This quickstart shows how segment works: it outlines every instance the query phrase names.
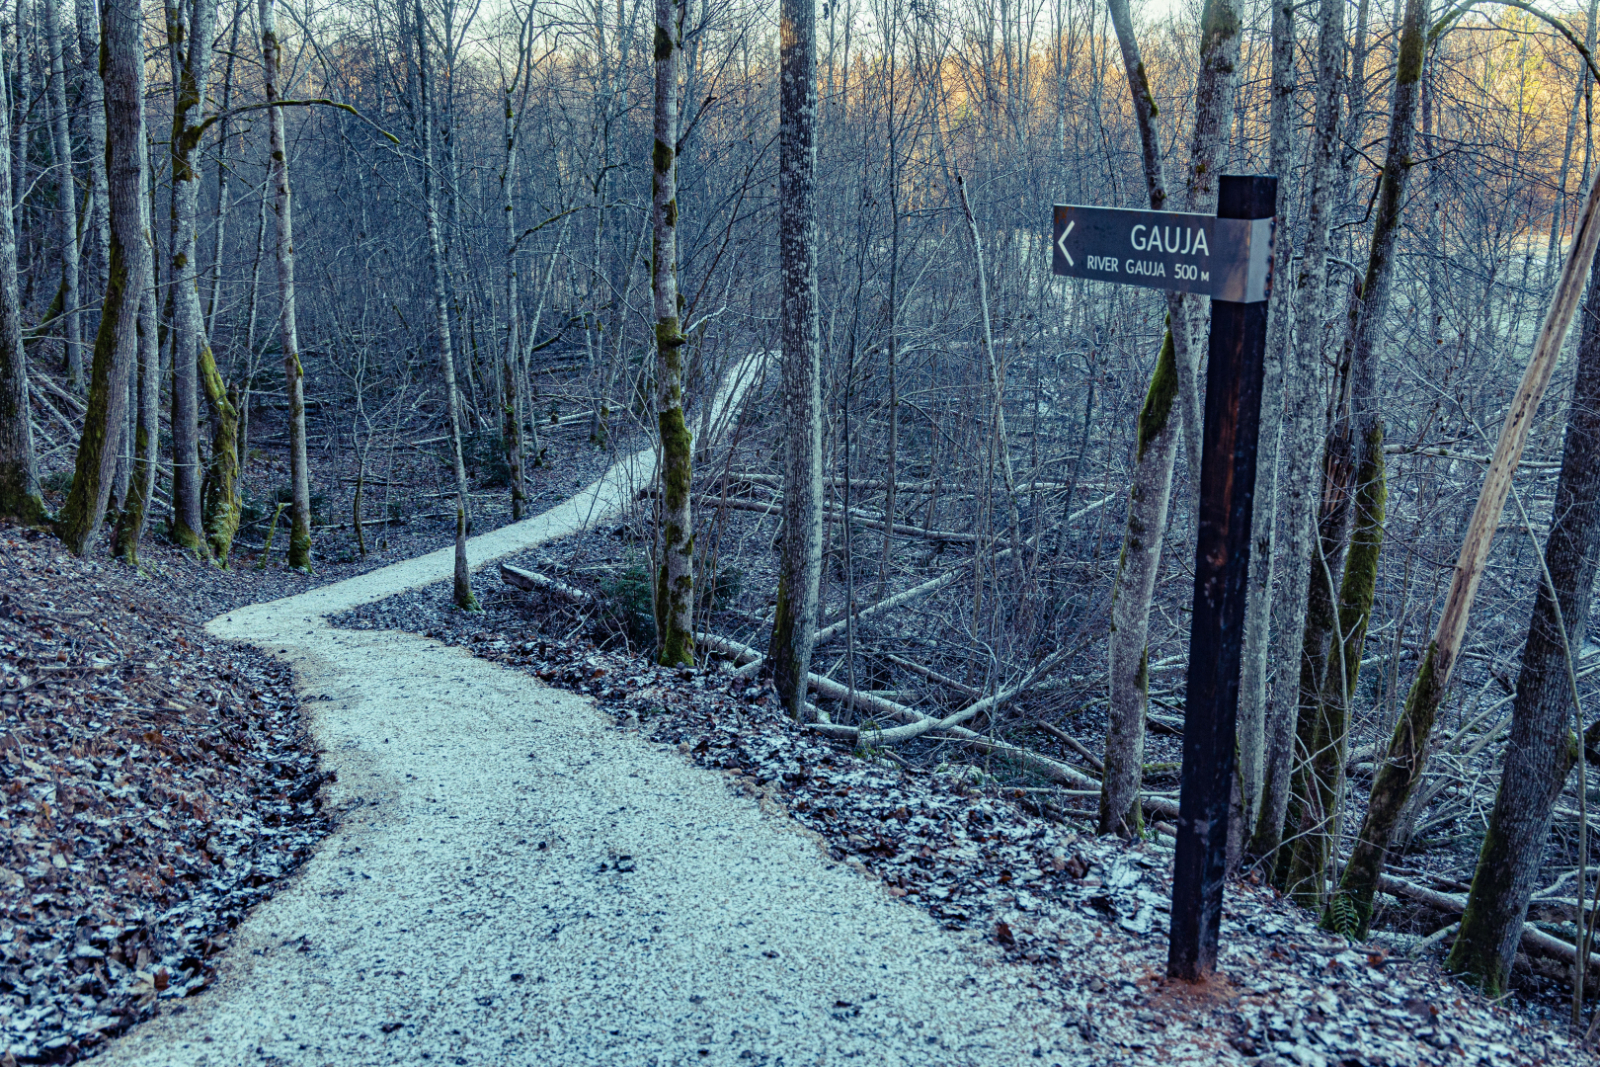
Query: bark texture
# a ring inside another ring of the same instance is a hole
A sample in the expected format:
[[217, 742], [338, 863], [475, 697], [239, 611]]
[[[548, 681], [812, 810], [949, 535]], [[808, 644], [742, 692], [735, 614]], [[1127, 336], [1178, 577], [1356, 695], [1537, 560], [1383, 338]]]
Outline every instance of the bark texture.
[[1137, 449], [1125, 536], [1113, 593], [1109, 656], [1110, 701], [1099, 814], [1100, 832], [1132, 837], [1142, 833], [1142, 815], [1138, 795], [1142, 780], [1145, 727], [1148, 693], [1147, 644], [1150, 604], [1159, 570], [1161, 543], [1165, 533], [1173, 470], [1180, 443], [1174, 409], [1178, 389], [1172, 329], [1169, 325], [1139, 418]]
[[463, 455], [459, 396], [457, 388], [452, 339], [450, 305], [448, 296], [447, 257], [437, 203], [432, 107], [426, 21], [421, 0], [414, 4], [420, 98], [417, 114], [421, 129], [423, 195], [433, 287], [433, 299], [439, 356], [443, 376], [457, 505], [453, 579], [455, 604], [464, 611], [479, 611], [471, 586], [466, 547], [468, 523], [468, 484]]
[[[518, 160], [519, 122], [514, 102], [518, 78], [504, 88], [504, 126], [505, 160], [500, 179], [506, 243], [505, 287], [507, 324], [501, 371], [502, 387], [502, 444], [508, 468], [513, 521], [523, 519], [526, 507], [526, 490], [522, 441], [522, 426], [525, 419], [524, 374], [521, 358], [521, 335], [518, 251], [514, 191]], [[528, 53], [528, 27], [524, 24], [519, 49], [518, 77], [524, 74]]]
[[72, 143], [69, 120], [67, 81], [69, 39], [65, 36], [61, 15], [61, 0], [42, 0], [50, 68], [48, 97], [50, 128], [58, 213], [58, 236], [61, 263], [60, 308], [65, 355], [65, 366], [69, 384], [74, 389], [82, 388], [84, 361], [80, 306], [80, 257], [76, 191], [72, 163]]
[[817, 98], [815, 0], [782, 0], [780, 12], [780, 90], [779, 217], [782, 294], [780, 316], [783, 403], [786, 426], [783, 516], [784, 528], [775, 621], [769, 652], [776, 688], [790, 717], [805, 719], [807, 680], [816, 631], [821, 564], [822, 512], [821, 402], [818, 343], [815, 190]]
[[202, 362], [211, 358], [204, 336], [197, 277], [197, 219], [201, 177], [199, 146], [215, 26], [216, 0], [193, 0], [188, 7], [181, 1], [167, 8], [167, 29], [176, 82], [170, 143], [171, 159], [170, 237], [168, 271], [172, 369], [173, 515], [170, 534], [179, 545], [204, 553], [204, 477], [200, 457], [199, 397], [202, 386]]
[[[1272, 599], [1278, 538], [1279, 461], [1286, 395], [1298, 398], [1304, 387], [1294, 376], [1300, 370], [1288, 360], [1292, 341], [1291, 318], [1293, 299], [1292, 256], [1285, 251], [1275, 255], [1264, 365], [1256, 488], [1256, 525], [1250, 562], [1237, 723], [1239, 799], [1230, 819], [1229, 870], [1236, 869], [1249, 834], [1259, 814], [1265, 786], [1268, 728]], [[1285, 0], [1272, 0], [1272, 74], [1269, 131], [1269, 172], [1287, 175], [1294, 161], [1297, 120], [1293, 5]], [[1290, 182], [1280, 179], [1276, 212], [1279, 239], [1286, 251], [1289, 238]]]
[[1266, 752], [1260, 808], [1249, 851], [1258, 858], [1275, 858], [1289, 811], [1296, 743], [1298, 699], [1307, 596], [1312, 567], [1317, 477], [1320, 374], [1327, 287], [1330, 224], [1335, 210], [1336, 168], [1345, 63], [1344, 0], [1323, 0], [1320, 11], [1317, 62], [1317, 99], [1311, 140], [1305, 250], [1298, 282], [1290, 365], [1285, 370], [1284, 418], [1280, 460], [1281, 477], [1276, 532], [1281, 538], [1279, 558], [1283, 565], [1272, 609], [1272, 657], [1279, 671], [1272, 697], [1272, 711], [1267, 721]]
[[[1169, 325], [1139, 420], [1138, 442], [1124, 543], [1113, 588], [1112, 627], [1109, 643], [1110, 701], [1100, 819], [1101, 833], [1136, 834], [1142, 825], [1137, 798], [1141, 783], [1147, 690], [1146, 653], [1149, 617], [1166, 527], [1177, 447], [1185, 446], [1192, 471], [1198, 476], [1200, 419], [1197, 375], [1193, 359], [1192, 305], [1176, 293], [1168, 293]], [[1201, 69], [1197, 78], [1195, 126], [1185, 184], [1191, 210], [1215, 209], [1216, 175], [1231, 125], [1239, 29], [1238, 9], [1232, 0], [1208, 0], [1202, 16]], [[1133, 101], [1151, 207], [1163, 210], [1167, 200], [1154, 101], [1125, 0], [1112, 0], [1110, 8]]]
[[683, 407], [683, 335], [679, 318], [677, 278], [677, 213], [675, 149], [678, 125], [678, 81], [682, 4], [672, 0], [656, 0], [654, 41], [655, 81], [654, 143], [652, 155], [652, 280], [657, 358], [657, 408], [663, 490], [658, 539], [660, 555], [655, 594], [659, 663], [668, 666], [692, 666], [694, 659], [693, 622], [694, 590], [693, 564], [694, 532], [691, 510], [692, 447]]
[[[156, 480], [159, 448], [160, 360], [153, 264], [155, 258], [153, 251], [146, 259], [137, 329], [139, 345], [135, 395], [137, 408], [132, 452], [133, 468], [128, 491], [118, 521], [114, 548], [115, 554], [129, 566], [138, 567], [138, 546], [145, 529]], [[149, 200], [142, 197], [145, 213], [146, 234], [152, 233]]]
[[145, 226], [144, 67], [142, 20], [137, 4], [114, 0], [107, 4], [104, 22], [104, 83], [108, 114], [107, 165], [111, 199], [110, 275], [95, 345], [89, 400], [71, 488], [57, 527], [60, 536], [69, 549], [81, 555], [92, 545], [103, 520], [126, 422], [127, 378], [138, 351], [137, 321], [150, 249]]

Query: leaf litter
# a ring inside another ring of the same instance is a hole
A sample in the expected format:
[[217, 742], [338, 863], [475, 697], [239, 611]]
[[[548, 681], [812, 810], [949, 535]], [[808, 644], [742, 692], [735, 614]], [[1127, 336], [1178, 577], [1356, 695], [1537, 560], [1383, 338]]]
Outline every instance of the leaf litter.
[[[289, 669], [257, 651], [211, 638], [188, 613], [194, 602], [119, 564], [73, 558], [49, 535], [0, 525], [0, 849], [0, 1067], [21, 1063], [72, 1063], [157, 1011], [184, 1012], [183, 999], [205, 990], [215, 977], [213, 961], [243, 917], [304, 861], [331, 826], [317, 793], [324, 779], [302, 723]], [[232, 590], [198, 592], [202, 611]]]

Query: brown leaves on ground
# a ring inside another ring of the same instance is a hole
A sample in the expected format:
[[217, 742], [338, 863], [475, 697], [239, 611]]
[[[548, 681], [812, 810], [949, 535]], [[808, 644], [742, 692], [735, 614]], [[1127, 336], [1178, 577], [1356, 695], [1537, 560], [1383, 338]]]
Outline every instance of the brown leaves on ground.
[[150, 1012], [156, 1002], [203, 990], [214, 976], [210, 962], [245, 912], [303, 860], [328, 827], [313, 792], [321, 779], [302, 728], [288, 670], [260, 654], [213, 639], [175, 607], [158, 582], [115, 563], [75, 559], [44, 534], [0, 525], [0, 922], [0, 1048], [18, 1060], [73, 1061]]

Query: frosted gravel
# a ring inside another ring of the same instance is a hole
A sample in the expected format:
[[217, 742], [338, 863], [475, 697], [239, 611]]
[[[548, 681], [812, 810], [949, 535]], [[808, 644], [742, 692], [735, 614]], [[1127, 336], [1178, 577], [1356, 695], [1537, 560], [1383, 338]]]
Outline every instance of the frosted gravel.
[[[878, 1065], [1083, 1063], [1075, 1021], [1048, 1005], [987, 947], [888, 897], [875, 882], [830, 860], [789, 822], [730, 792], [719, 775], [608, 726], [589, 701], [415, 634], [332, 629], [323, 616], [447, 577], [448, 549], [285, 600], [234, 611], [210, 624], [219, 635], [256, 644], [294, 664], [310, 725], [338, 779], [328, 799], [349, 809], [340, 826], [293, 880], [251, 915], [220, 962], [218, 985], [113, 1043], [101, 1062], [158, 1067], [290, 1064], [788, 1065], [857, 1062]], [[476, 566], [575, 530], [613, 514], [651, 458], [640, 453], [557, 509], [471, 541]]]

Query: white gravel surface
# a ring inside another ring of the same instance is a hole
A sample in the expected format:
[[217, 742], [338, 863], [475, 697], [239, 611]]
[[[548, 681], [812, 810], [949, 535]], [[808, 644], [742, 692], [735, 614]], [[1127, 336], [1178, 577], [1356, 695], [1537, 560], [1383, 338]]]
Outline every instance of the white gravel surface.
[[[1075, 1023], [1024, 983], [1024, 973], [969, 936], [945, 932], [918, 909], [892, 901], [874, 881], [831, 861], [789, 822], [732, 793], [718, 775], [607, 725], [589, 701], [415, 634], [332, 629], [324, 616], [447, 577], [448, 549], [289, 599], [234, 611], [210, 624], [214, 633], [258, 645], [294, 664], [313, 731], [338, 779], [328, 798], [348, 812], [314, 858], [238, 930], [215, 987], [112, 1044], [102, 1063], [154, 1065], [331, 1064], [745, 1065], [1085, 1063]], [[641, 453], [559, 508], [471, 541], [475, 566], [571, 532], [614, 513], [650, 458]]]

